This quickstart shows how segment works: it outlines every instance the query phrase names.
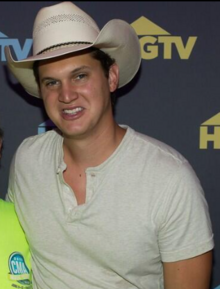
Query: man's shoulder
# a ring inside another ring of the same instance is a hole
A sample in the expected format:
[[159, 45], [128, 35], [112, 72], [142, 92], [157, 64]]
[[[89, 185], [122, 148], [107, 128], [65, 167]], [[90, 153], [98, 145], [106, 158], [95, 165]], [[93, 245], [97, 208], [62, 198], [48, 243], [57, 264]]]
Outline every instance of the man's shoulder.
[[27, 162], [30, 160], [32, 161], [35, 159], [50, 157], [50, 154], [54, 152], [61, 141], [62, 143], [62, 137], [59, 132], [60, 131], [54, 130], [52, 130], [38, 135], [32, 136], [29, 137], [24, 140], [23, 141], [18, 148], [15, 155], [16, 159], [18, 159]]
[[183, 155], [173, 147], [164, 142], [157, 139], [151, 136], [135, 131], [134, 134], [134, 145], [141, 148], [143, 152], [146, 152], [147, 156], [155, 157], [160, 159], [160, 161], [165, 160], [171, 160], [178, 163], [182, 163], [187, 161]]
[[19, 151], [28, 150], [33, 150], [39, 149], [41, 150], [44, 146], [47, 147], [51, 144], [54, 143], [58, 142], [62, 137], [59, 132], [60, 131], [54, 130], [50, 130], [50, 131], [37, 135], [32, 136], [25, 138], [18, 148]]
[[[149, 177], [149, 174], [153, 180], [157, 179], [156, 185], [158, 188], [160, 183], [162, 188], [167, 184], [180, 184], [182, 181], [182, 187], [189, 186], [198, 188], [202, 191], [198, 178], [194, 170], [188, 160], [179, 152], [171, 146], [159, 140], [141, 133], [135, 131], [135, 136], [133, 140], [133, 147], [137, 146], [137, 149], [134, 150], [133, 165], [135, 164], [135, 159], [139, 159], [137, 161], [138, 167], [142, 167], [143, 171], [147, 171]], [[160, 190], [163, 191], [163, 189]]]

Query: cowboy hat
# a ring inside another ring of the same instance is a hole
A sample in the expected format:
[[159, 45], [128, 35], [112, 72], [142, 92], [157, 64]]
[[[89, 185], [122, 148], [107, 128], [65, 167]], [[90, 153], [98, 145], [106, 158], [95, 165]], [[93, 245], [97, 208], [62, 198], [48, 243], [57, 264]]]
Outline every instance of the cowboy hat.
[[108, 22], [100, 31], [95, 21], [85, 12], [71, 2], [62, 2], [55, 5], [43, 8], [39, 11], [34, 22], [33, 35], [33, 56], [27, 58], [19, 61], [14, 60], [11, 54], [9, 46], [5, 48], [5, 53], [9, 69], [29, 94], [36, 97], [40, 97], [39, 92], [38, 85], [35, 78], [33, 70], [33, 62], [53, 58], [63, 55], [83, 50], [91, 47], [95, 47], [103, 51], [115, 60], [119, 68], [120, 73], [119, 80], [119, 87], [126, 85], [135, 75], [140, 65], [141, 59], [140, 44], [137, 36], [134, 30], [127, 22], [118, 19], [114, 19]]

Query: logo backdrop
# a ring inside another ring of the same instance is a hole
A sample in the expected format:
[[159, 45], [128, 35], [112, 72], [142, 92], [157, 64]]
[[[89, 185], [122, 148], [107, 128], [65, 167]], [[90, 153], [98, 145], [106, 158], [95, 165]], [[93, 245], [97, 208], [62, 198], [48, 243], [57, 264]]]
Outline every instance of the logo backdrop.
[[[219, 224], [220, 188], [219, 168], [220, 164], [220, 23], [220, 2], [207, 1], [203, 2], [161, 2], [117, 1], [117, 10], [115, 1], [90, 2], [77, 1], [77, 5], [86, 11], [95, 19], [101, 29], [108, 20], [115, 18], [124, 19], [133, 26], [139, 38], [142, 51], [142, 64], [141, 69], [133, 81], [126, 87], [119, 90], [115, 116], [118, 123], [126, 124], [143, 133], [156, 138], [172, 146], [184, 155], [189, 161], [195, 170], [202, 184], [209, 205], [215, 238], [214, 265], [211, 288], [220, 289], [220, 228]], [[16, 149], [23, 139], [29, 136], [41, 133], [53, 127], [44, 110], [41, 100], [28, 95], [8, 72], [5, 61], [4, 47], [10, 44], [15, 58], [20, 59], [25, 58], [31, 53], [32, 43], [32, 27], [36, 14], [40, 8], [58, 3], [57, 1], [13, 2], [2, 1], [0, 5], [0, 88], [0, 124], [5, 133], [3, 155], [0, 173], [0, 188], [1, 198], [5, 196], [7, 189], [9, 166]]]

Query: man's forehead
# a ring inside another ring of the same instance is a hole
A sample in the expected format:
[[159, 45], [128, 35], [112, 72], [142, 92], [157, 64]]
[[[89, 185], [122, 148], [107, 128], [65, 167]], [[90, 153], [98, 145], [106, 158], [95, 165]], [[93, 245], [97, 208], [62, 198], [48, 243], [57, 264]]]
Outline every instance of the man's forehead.
[[89, 53], [87, 54], [81, 54], [64, 57], [51, 61], [43, 61], [39, 63], [38, 70], [41, 81], [44, 79], [52, 78], [57, 79], [64, 76], [73, 75], [82, 72], [100, 71], [101, 67], [101, 64], [97, 59], [93, 58]]
[[77, 52], [66, 54], [58, 57], [47, 59], [42, 60], [38, 61], [38, 64], [39, 66], [49, 64], [56, 63], [60, 62], [64, 60], [72, 60], [72, 61], [80, 59], [92, 59], [91, 51], [85, 50]]

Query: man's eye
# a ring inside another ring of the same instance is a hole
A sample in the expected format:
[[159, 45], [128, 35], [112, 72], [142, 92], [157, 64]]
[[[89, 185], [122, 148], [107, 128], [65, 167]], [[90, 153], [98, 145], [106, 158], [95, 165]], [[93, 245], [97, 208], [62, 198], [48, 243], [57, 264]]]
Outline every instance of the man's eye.
[[82, 74], [77, 75], [76, 79], [79, 80], [80, 80], [86, 77], [86, 74], [84, 73], [80, 73]]
[[46, 86], [53, 86], [57, 84], [57, 81], [55, 80], [50, 81], [46, 82]]

